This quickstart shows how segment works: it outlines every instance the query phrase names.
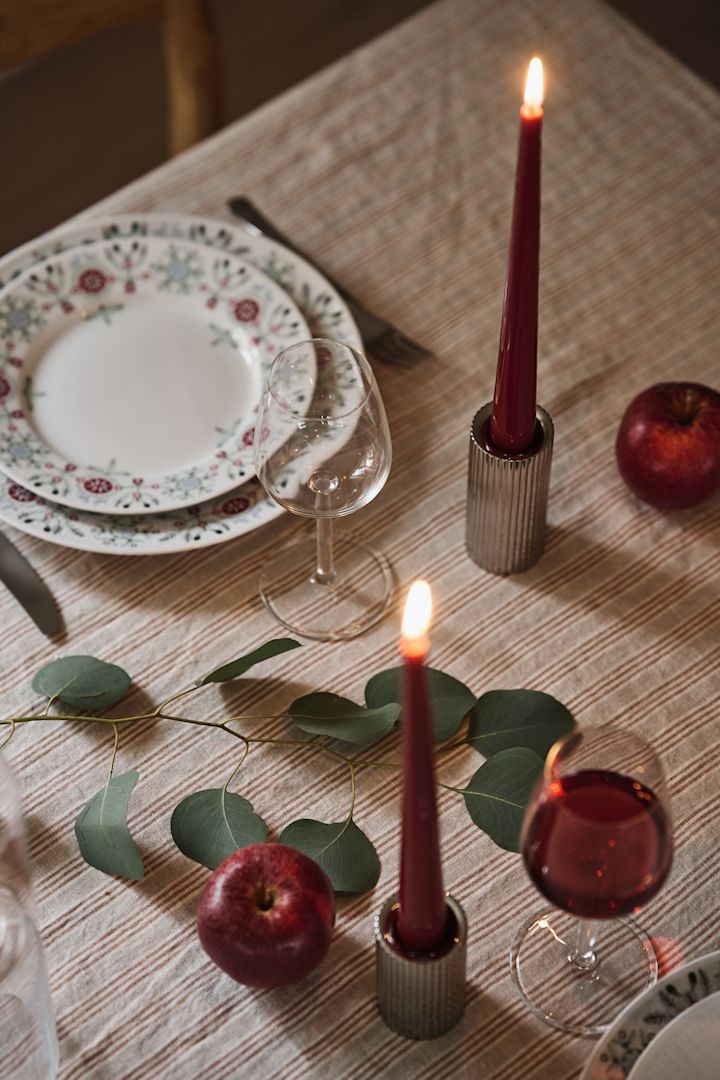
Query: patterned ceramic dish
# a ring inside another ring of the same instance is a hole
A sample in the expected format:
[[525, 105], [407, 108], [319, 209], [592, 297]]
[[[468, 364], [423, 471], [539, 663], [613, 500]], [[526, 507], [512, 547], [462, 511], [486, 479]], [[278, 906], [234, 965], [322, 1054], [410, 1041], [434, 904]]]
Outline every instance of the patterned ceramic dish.
[[685, 1076], [690, 1080], [712, 1080], [718, 1076], [718, 1051], [720, 1047], [720, 993], [715, 993], [680, 1014], [659, 1032], [637, 1061], [630, 1075], [630, 1080], [676, 1080]]
[[[170, 514], [147, 514], [140, 517], [118, 517], [67, 509], [12, 482], [0, 482], [0, 520], [36, 537], [79, 550], [136, 555], [170, 553], [210, 546], [239, 537], [279, 516], [284, 511], [266, 496], [255, 480], [243, 485], [224, 497]], [[10, 282], [21, 273], [53, 255], [100, 240], [131, 239], [154, 237], [193, 240], [216, 252], [225, 252], [245, 258], [276, 280], [298, 304], [314, 336], [338, 338], [362, 350], [360, 334], [344, 302], [324, 278], [300, 257], [267, 238], [251, 236], [236, 226], [209, 219], [179, 215], [141, 214], [99, 219], [66, 227], [49, 241], [35, 241], [18, 248], [0, 261], [0, 284]]]
[[192, 241], [141, 238], [96, 242], [48, 258], [9, 283], [0, 298], [0, 467], [15, 481], [68, 507], [122, 514], [175, 510], [226, 493], [254, 475], [252, 443], [255, 417], [266, 373], [280, 349], [307, 339], [310, 332], [297, 306], [276, 283], [240, 257], [211, 251]]
[[255, 529], [282, 514], [284, 510], [267, 496], [257, 480], [252, 480], [229, 494], [173, 513], [118, 516], [81, 511], [57, 505], [5, 478], [0, 485], [0, 519], [33, 536], [67, 547], [94, 552], [134, 555], [171, 553], [222, 543]]
[[599, 1041], [581, 1076], [581, 1080], [625, 1080], [632, 1075], [633, 1068], [657, 1034], [680, 1014], [708, 996], [720, 991], [720, 951], [716, 951], [682, 966], [661, 979], [627, 1006]]

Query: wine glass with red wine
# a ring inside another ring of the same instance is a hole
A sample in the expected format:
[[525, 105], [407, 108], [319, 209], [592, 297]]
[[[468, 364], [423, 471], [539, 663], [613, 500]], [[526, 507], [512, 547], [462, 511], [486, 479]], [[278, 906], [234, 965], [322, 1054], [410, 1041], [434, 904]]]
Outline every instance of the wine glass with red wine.
[[657, 960], [651, 943], [631, 917], [656, 896], [668, 876], [673, 856], [672, 826], [662, 764], [652, 749], [641, 737], [613, 727], [577, 728], [550, 750], [539, 785], [527, 808], [522, 831], [522, 853], [527, 872], [538, 889], [552, 905], [523, 925], [511, 949], [511, 970], [517, 989], [535, 1014], [552, 1026], [573, 1034], [596, 1035], [604, 1031], [624, 1006], [657, 979]]

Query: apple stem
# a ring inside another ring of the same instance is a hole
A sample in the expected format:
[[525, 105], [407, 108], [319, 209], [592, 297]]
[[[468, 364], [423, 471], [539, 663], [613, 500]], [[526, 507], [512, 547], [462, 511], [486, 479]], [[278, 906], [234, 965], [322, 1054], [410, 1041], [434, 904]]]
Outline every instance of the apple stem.
[[257, 907], [262, 911], [268, 911], [274, 906], [275, 898], [275, 892], [264, 884], [259, 887], [255, 897]]
[[685, 387], [681, 395], [675, 397], [674, 419], [684, 426], [688, 426], [695, 421], [701, 410], [701, 405], [694, 390], [689, 387]]

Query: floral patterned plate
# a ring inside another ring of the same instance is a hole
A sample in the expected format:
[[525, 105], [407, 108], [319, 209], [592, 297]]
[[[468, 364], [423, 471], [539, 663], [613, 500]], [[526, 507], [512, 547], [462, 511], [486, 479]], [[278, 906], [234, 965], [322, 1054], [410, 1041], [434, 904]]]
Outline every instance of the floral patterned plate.
[[0, 466], [16, 483], [70, 507], [122, 514], [175, 510], [227, 492], [254, 475], [252, 442], [255, 415], [267, 369], [281, 348], [307, 339], [310, 332], [297, 306], [274, 281], [236, 255], [213, 251], [193, 241], [142, 237], [90, 243], [51, 257], [20, 275], [0, 294]]
[[631, 1072], [631, 1080], [676, 1080], [680, 1077], [685, 1077], [689, 1080], [716, 1080], [719, 1072], [718, 1054], [720, 1047], [720, 993], [715, 993], [687, 1009], [668, 1024], [645, 1050]]
[[[171, 514], [146, 514], [141, 517], [119, 517], [70, 510], [3, 478], [0, 473], [0, 519], [19, 530], [60, 545], [81, 550], [132, 555], [171, 553], [205, 547], [240, 537], [284, 513], [278, 504], [266, 497], [255, 479], [225, 497]], [[161, 237], [195, 241], [211, 249], [241, 256], [278, 281], [299, 306], [314, 336], [336, 338], [362, 350], [360, 334], [344, 302], [322, 275], [296, 254], [267, 238], [251, 236], [235, 225], [211, 219], [167, 214], [139, 214], [96, 219], [63, 227], [48, 240], [42, 238], [18, 248], [0, 260], [0, 286], [14, 280], [20, 273], [56, 254], [100, 240], [108, 241], [122, 238]]]
[[277, 517], [285, 511], [267, 495], [255, 478], [228, 495], [171, 513], [117, 516], [83, 511], [60, 506], [0, 475], [0, 519], [33, 536], [66, 547], [92, 552], [137, 555], [172, 553], [215, 545], [245, 534]]
[[599, 1041], [581, 1076], [581, 1080], [625, 1080], [633, 1075], [634, 1067], [657, 1034], [683, 1012], [705, 998], [720, 991], [720, 950], [681, 966], [661, 979], [627, 1006]]

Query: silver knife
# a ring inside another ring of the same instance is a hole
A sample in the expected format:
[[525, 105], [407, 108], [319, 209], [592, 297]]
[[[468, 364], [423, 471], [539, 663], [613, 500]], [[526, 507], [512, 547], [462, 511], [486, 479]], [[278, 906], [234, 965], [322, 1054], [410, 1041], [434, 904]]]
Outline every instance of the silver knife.
[[0, 532], [0, 579], [33, 620], [42, 633], [49, 637], [55, 636], [62, 629], [62, 620], [52, 595], [35, 570], [10, 540]]

